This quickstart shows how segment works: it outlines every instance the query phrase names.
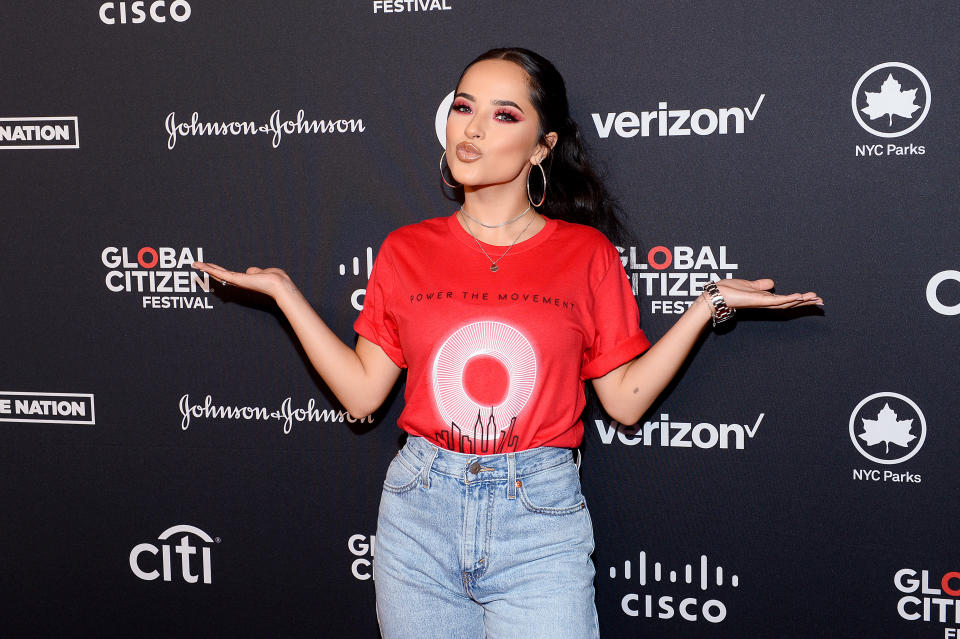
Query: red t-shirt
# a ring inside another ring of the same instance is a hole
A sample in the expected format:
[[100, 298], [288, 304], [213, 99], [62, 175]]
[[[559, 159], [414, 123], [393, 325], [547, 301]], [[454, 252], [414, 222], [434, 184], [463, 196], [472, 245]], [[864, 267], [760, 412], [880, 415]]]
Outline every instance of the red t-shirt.
[[[424, 437], [443, 448], [471, 454], [489, 454], [523, 450], [539, 446], [578, 447], [583, 435], [584, 380], [602, 376], [646, 350], [651, 345], [640, 328], [638, 308], [616, 249], [599, 230], [548, 218], [545, 227], [533, 237], [512, 246], [493, 273], [490, 262], [454, 215], [403, 227], [387, 236], [376, 258], [366, 292], [363, 310], [354, 324], [355, 332], [381, 347], [398, 366], [408, 368], [404, 408], [398, 422], [406, 432]], [[507, 247], [483, 244], [483, 248], [495, 261]]]

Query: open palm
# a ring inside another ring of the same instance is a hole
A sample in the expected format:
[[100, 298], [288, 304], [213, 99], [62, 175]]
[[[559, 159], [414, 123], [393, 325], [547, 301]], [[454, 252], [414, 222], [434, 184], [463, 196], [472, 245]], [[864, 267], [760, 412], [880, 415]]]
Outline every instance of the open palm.
[[273, 267], [264, 269], [256, 267], [248, 267], [245, 272], [231, 271], [213, 263], [194, 262], [193, 267], [208, 274], [216, 280], [242, 288], [262, 293], [276, 299], [281, 292], [294, 286], [292, 280], [283, 269]]
[[726, 279], [719, 280], [716, 284], [727, 304], [735, 309], [746, 308], [762, 308], [783, 309], [804, 306], [823, 304], [823, 300], [814, 292], [796, 293], [781, 295], [770, 292], [774, 285], [774, 281], [768, 278], [756, 279], [758, 280]]

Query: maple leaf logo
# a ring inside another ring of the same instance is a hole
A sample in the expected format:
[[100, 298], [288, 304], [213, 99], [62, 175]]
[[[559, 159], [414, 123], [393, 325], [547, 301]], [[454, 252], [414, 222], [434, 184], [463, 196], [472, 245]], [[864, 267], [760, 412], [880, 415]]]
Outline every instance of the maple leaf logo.
[[869, 447], [882, 442], [886, 442], [886, 453], [889, 454], [889, 445], [892, 443], [906, 448], [917, 436], [910, 434], [913, 419], [899, 420], [895, 411], [891, 407], [886, 403], [880, 411], [876, 420], [862, 418], [864, 432], [857, 436], [864, 440]]
[[917, 88], [901, 91], [901, 84], [893, 78], [891, 72], [882, 84], [880, 92], [873, 92], [865, 91], [867, 106], [860, 110], [866, 113], [872, 121], [884, 115], [888, 115], [888, 125], [892, 126], [892, 116], [897, 115], [908, 119], [912, 118], [914, 112], [921, 107], [915, 103]]

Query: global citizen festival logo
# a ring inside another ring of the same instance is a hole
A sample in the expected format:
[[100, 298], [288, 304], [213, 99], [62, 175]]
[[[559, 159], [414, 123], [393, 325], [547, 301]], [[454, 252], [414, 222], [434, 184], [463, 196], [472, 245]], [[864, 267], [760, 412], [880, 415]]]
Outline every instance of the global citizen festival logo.
[[645, 253], [637, 247], [617, 248], [621, 255], [621, 261], [631, 282], [633, 293], [649, 301], [651, 313], [682, 314], [702, 292], [706, 283], [734, 277], [738, 264], [728, 262], [727, 246], [721, 245], [716, 247], [706, 246], [655, 246]]
[[[870, 134], [883, 138], [896, 138], [907, 134], [918, 128], [929, 112], [931, 101], [931, 89], [926, 79], [915, 67], [899, 62], [887, 62], [875, 66], [865, 72], [856, 83], [851, 98], [853, 114], [859, 125]], [[902, 145], [890, 143], [856, 145], [855, 156], [905, 156], [925, 154], [925, 146], [912, 144]]]
[[0, 117], [0, 149], [19, 149], [23, 150], [40, 149], [79, 149], [78, 124], [78, 116], [66, 116], [64, 117]]
[[[219, 538], [214, 539], [202, 530], [190, 525], [177, 525], [167, 529], [158, 536], [157, 541], [162, 542], [159, 547], [153, 543], [146, 542], [135, 545], [129, 555], [129, 565], [134, 575], [142, 580], [151, 581], [161, 578], [167, 582], [182, 580], [187, 583], [197, 583], [202, 579], [203, 584], [212, 584], [213, 576], [212, 571], [211, 544], [220, 542]], [[172, 553], [179, 555], [179, 574], [175, 573]]]
[[[707, 594], [711, 590], [739, 587], [739, 577], [735, 574], [727, 574], [723, 567], [710, 565], [707, 555], [701, 555], [698, 562], [685, 564], [681, 570], [668, 570], [659, 562], [649, 563], [646, 551], [640, 551], [636, 565], [630, 560], [625, 560], [621, 566], [610, 566], [609, 577], [612, 581], [620, 578], [638, 586], [637, 590], [648, 589], [655, 592], [628, 592], [621, 597], [621, 611], [629, 617], [665, 620], [678, 618], [687, 622], [706, 621], [715, 624], [720, 623], [727, 617], [727, 607], [717, 594]], [[672, 594], [660, 594], [665, 590], [672, 591]]]
[[[918, 405], [903, 394], [889, 392], [881, 392], [869, 396], [860, 401], [851, 414], [849, 422], [849, 434], [854, 447], [866, 458], [877, 463], [887, 465], [898, 464], [910, 459], [919, 452], [926, 438], [927, 428], [924, 416]], [[853, 479], [860, 480], [920, 483], [922, 478], [918, 473], [873, 469], [853, 469]]]
[[407, 13], [432, 11], [451, 10], [450, 0], [373, 0], [373, 13]]
[[[899, 592], [904, 594], [897, 603], [897, 612], [902, 619], [909, 621], [935, 622], [960, 626], [960, 571], [947, 571], [940, 576], [939, 571], [917, 570], [910, 568], [902, 568], [894, 574], [894, 585]], [[960, 639], [960, 627], [946, 627], [942, 636], [946, 639]]]
[[210, 275], [192, 269], [192, 262], [204, 260], [202, 247], [185, 247], [181, 248], [144, 246], [138, 249], [110, 246], [101, 251], [101, 263], [110, 270], [105, 275], [105, 287], [113, 293], [140, 293], [142, 308], [165, 309], [212, 309], [210, 302]]
[[0, 391], [0, 422], [71, 424], [95, 425], [94, 394], [72, 393], [52, 393]]
[[375, 535], [354, 534], [348, 539], [347, 544], [348, 550], [355, 558], [351, 565], [351, 572], [354, 578], [358, 580], [364, 581], [373, 579], [373, 563], [375, 548]]

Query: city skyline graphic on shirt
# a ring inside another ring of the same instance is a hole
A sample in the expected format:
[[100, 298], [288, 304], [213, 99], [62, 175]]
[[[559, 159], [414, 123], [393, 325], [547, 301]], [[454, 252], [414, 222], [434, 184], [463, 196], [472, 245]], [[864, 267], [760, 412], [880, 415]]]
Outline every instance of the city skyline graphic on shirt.
[[530, 342], [520, 331], [506, 323], [488, 320], [468, 324], [455, 331], [439, 348], [433, 364], [433, 385], [435, 405], [447, 426], [436, 433], [438, 441], [451, 449], [467, 453], [513, 450], [519, 441], [514, 431], [517, 418], [531, 396], [537, 379], [538, 365], [535, 352]]

